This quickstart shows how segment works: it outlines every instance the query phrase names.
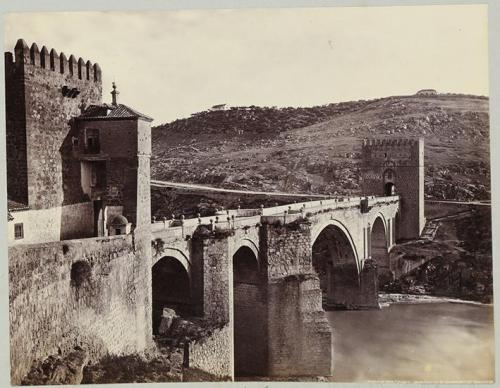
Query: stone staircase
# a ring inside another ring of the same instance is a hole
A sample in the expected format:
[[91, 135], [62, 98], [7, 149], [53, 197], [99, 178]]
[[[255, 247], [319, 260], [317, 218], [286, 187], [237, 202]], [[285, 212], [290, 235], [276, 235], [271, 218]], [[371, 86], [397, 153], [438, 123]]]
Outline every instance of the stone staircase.
[[451, 214], [445, 216], [429, 219], [427, 220], [420, 237], [421, 239], [426, 240], [433, 241], [442, 221], [447, 221], [453, 219], [457, 219], [469, 216], [474, 212], [471, 210], [466, 210], [457, 213]]
[[440, 222], [433, 219], [431, 220], [427, 220], [425, 225], [422, 231], [420, 238], [426, 240], [432, 241], [434, 238], [440, 225]]

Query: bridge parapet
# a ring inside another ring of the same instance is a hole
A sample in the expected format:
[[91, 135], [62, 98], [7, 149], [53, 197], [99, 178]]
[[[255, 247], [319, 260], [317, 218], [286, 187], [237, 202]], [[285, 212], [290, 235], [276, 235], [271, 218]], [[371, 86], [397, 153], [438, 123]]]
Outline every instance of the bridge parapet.
[[372, 196], [368, 197], [355, 197], [339, 198], [317, 201], [305, 202], [266, 208], [254, 209], [230, 209], [218, 212], [213, 216], [194, 218], [156, 221], [152, 223], [151, 230], [154, 235], [162, 235], [168, 238], [183, 238], [193, 234], [200, 225], [206, 225], [213, 229], [233, 229], [254, 226], [259, 223], [274, 223], [279, 222], [283, 224], [287, 224], [302, 218], [316, 214], [356, 207], [361, 207], [361, 201], [366, 200], [369, 208], [399, 202], [399, 195], [379, 197]]

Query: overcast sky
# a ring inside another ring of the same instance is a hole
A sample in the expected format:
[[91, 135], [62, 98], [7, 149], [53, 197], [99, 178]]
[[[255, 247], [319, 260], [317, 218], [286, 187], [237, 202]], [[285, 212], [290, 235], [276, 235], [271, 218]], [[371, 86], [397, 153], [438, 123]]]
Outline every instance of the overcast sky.
[[17, 39], [23, 37], [29, 45], [35, 41], [39, 47], [45, 46], [101, 64], [103, 74], [104, 101], [110, 101], [111, 81], [116, 81], [120, 93], [119, 101], [155, 118], [154, 124], [168, 122], [222, 103], [234, 106], [310, 106], [342, 101], [411, 94], [422, 88], [433, 88], [443, 92], [457, 92], [488, 95], [487, 7], [481, 5], [463, 6], [380, 7], [295, 9], [217, 10], [118, 13], [114, 12], [49, 13], [11, 14], [5, 18], [6, 46], [12, 50]]

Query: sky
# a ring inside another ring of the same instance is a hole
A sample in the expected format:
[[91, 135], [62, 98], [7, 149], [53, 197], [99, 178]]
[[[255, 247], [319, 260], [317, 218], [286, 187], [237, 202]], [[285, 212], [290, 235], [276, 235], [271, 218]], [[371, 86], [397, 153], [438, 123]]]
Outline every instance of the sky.
[[103, 73], [103, 100], [110, 102], [111, 83], [115, 81], [120, 92], [119, 101], [153, 117], [155, 125], [172, 121], [223, 103], [229, 106], [311, 106], [343, 101], [413, 94], [419, 89], [432, 88], [439, 91], [488, 95], [488, 22], [486, 5], [445, 6], [353, 7], [162, 11], [150, 12], [75, 12], [13, 13], [5, 15], [5, 48], [12, 51], [18, 38], [42, 46], [99, 63]]

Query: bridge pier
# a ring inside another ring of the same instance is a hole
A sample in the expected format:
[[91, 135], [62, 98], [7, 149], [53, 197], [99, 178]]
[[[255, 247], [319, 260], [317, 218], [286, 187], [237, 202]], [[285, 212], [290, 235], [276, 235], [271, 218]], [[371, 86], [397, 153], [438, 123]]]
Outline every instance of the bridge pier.
[[232, 294], [231, 290], [232, 272], [231, 258], [229, 256], [229, 242], [226, 234], [221, 234], [197, 233], [193, 236], [192, 247], [192, 260], [193, 264], [192, 281], [192, 289], [195, 314], [204, 317], [211, 322], [224, 324], [229, 323], [232, 313], [231, 309], [232, 303]]
[[358, 295], [357, 305], [363, 308], [379, 308], [378, 295], [378, 291], [379, 287], [378, 280], [379, 277], [376, 260], [368, 259], [365, 262], [360, 274], [360, 289], [357, 295]]
[[263, 225], [260, 229], [260, 265], [255, 271], [241, 254], [242, 250], [235, 248], [231, 230], [202, 231], [194, 234], [192, 239], [193, 281], [193, 295], [197, 313], [207, 320], [229, 328], [225, 342], [231, 345], [220, 356], [224, 364], [228, 365], [227, 374], [233, 378], [240, 376], [324, 376], [332, 375], [332, 331], [325, 313], [322, 308], [322, 296], [318, 278], [312, 266], [310, 243], [310, 225], [306, 221], [285, 225]]
[[312, 264], [310, 223], [305, 220], [297, 220], [287, 225], [273, 224], [264, 224], [261, 229], [261, 250], [263, 261], [267, 264], [268, 282], [268, 342], [269, 356], [268, 376], [328, 376], [332, 374], [333, 360], [332, 330], [322, 306], [322, 294], [318, 277], [314, 271]]
[[268, 376], [332, 376], [333, 358], [332, 330], [325, 313], [322, 308], [321, 293], [319, 286], [319, 280], [315, 274], [305, 274], [303, 275], [291, 275], [281, 279], [275, 280], [269, 284], [268, 302], [269, 324], [269, 351]]

